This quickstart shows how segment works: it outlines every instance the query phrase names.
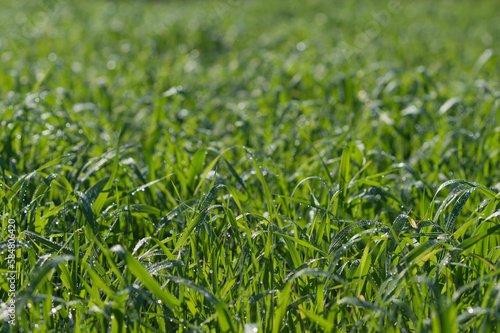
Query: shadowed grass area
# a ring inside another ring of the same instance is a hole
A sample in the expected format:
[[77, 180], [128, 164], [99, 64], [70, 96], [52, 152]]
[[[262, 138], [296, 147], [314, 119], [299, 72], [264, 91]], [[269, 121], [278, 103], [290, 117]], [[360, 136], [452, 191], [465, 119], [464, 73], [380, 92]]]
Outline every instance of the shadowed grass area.
[[[500, 227], [499, 223], [500, 155], [499, 18], [500, 5], [493, 1], [444, 1], [440, 3], [407, 1], [308, 1], [292, 4], [276, 1], [141, 2], [7, 1], [0, 12], [0, 192], [2, 234], [0, 268], [0, 315], [4, 331], [39, 332], [206, 332], [312, 332], [359, 331], [454, 332], [471, 331], [492, 332], [500, 328]], [[11, 293], [9, 255], [16, 253], [14, 297]], [[9, 318], [9, 300], [15, 300], [15, 319]]]

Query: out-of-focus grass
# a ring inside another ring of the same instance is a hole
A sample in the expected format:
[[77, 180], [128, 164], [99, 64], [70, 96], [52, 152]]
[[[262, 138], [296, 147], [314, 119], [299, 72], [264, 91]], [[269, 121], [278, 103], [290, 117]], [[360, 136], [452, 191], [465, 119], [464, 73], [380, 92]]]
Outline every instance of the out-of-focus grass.
[[400, 2], [398, 14], [389, 14], [391, 1], [310, 1], [292, 4], [278, 1], [138, 2], [8, 1], [0, 12], [0, 213], [2, 217], [2, 273], [7, 273], [8, 219], [16, 220], [17, 267], [16, 327], [8, 324], [9, 285], [4, 274], [1, 279], [3, 329], [38, 332], [57, 331], [293, 331], [479, 331], [499, 330], [500, 228], [498, 218], [500, 105], [497, 15], [500, 5], [493, 1]]

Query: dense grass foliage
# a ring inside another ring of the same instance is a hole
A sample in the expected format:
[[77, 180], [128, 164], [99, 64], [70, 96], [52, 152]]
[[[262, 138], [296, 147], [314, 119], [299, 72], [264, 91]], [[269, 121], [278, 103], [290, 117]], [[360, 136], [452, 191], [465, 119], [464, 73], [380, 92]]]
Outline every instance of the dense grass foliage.
[[[299, 332], [370, 331], [443, 332], [500, 330], [500, 166], [499, 3], [494, 1], [298, 1], [294, 4], [278, 0], [185, 2], [93, 1], [3, 1], [0, 13], [0, 211], [2, 227], [0, 294], [3, 331], [40, 332]], [[16, 325], [8, 324], [9, 284], [7, 277], [9, 219], [16, 220]], [[395, 2], [400, 4], [397, 15], [389, 12]]]

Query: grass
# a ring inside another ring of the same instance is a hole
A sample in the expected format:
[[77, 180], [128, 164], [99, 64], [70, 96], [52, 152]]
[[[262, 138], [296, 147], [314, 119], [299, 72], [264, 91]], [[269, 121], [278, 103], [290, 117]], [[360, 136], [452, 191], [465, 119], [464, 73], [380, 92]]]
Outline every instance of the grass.
[[[2, 330], [25, 332], [258, 332], [404, 331], [409, 332], [492, 332], [500, 330], [500, 194], [500, 86], [498, 3], [491, 1], [400, 2], [398, 14], [387, 15], [391, 1], [340, 1], [335, 5], [321, 1], [290, 4], [277, 1], [127, 2], [49, 0], [42, 2], [8, 0], [0, 12], [0, 137], [0, 211], [2, 227], [0, 283]], [[9, 296], [8, 267], [9, 219], [16, 220], [16, 297]], [[10, 298], [16, 300], [15, 326], [7, 321]]]

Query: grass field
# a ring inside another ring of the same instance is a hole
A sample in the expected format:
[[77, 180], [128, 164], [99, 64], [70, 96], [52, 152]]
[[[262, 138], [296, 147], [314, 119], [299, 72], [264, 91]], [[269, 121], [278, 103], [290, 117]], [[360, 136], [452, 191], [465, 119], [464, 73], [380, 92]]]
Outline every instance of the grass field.
[[376, 332], [500, 332], [500, 46], [499, 1], [324, 1], [232, 0], [152, 2], [136, 1], [2, 0], [0, 15], [0, 208], [2, 231], [0, 262], [0, 318], [3, 332]]

